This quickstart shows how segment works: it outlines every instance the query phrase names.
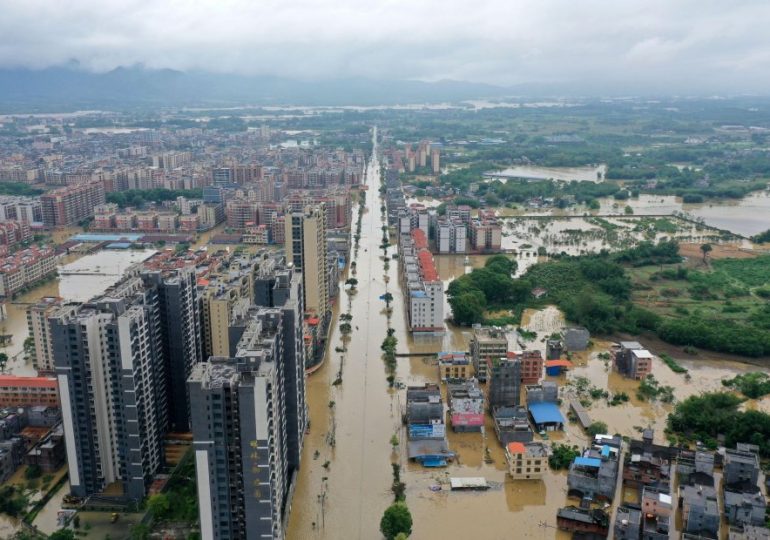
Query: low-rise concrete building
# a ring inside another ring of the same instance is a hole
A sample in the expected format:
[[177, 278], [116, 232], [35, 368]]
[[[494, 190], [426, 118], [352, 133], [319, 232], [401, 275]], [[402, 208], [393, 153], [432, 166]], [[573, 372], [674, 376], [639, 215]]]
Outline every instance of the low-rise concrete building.
[[619, 458], [623, 440], [618, 436], [597, 435], [594, 440], [592, 446], [584, 450], [581, 455], [576, 458], [570, 466], [568, 474], [568, 492], [569, 496], [585, 499], [613, 501], [615, 495], [619, 470]]
[[530, 426], [526, 407], [520, 406], [518, 407], [509, 407], [499, 408], [493, 411], [493, 418], [495, 426], [495, 430], [498, 438], [503, 447], [512, 442], [531, 442], [534, 437], [534, 433]]
[[758, 446], [749, 444], [738, 443], [735, 449], [726, 449], [724, 457], [723, 474], [724, 485], [728, 486], [740, 484], [744, 484], [756, 486], [758, 481], [760, 469], [758, 450]]
[[727, 519], [728, 523], [740, 525], [763, 525], [765, 522], [765, 516], [767, 505], [766, 501], [758, 487], [755, 491], [733, 491], [729, 489], [725, 489], [724, 494], [724, 512]]
[[613, 530], [614, 536], [614, 540], [639, 540], [641, 532], [642, 513], [639, 507], [630, 504], [617, 507], [615, 522]]
[[705, 538], [718, 538], [721, 519], [719, 511], [716, 491], [713, 486], [693, 485], [679, 485], [679, 505], [682, 510], [682, 520], [683, 532]]
[[541, 479], [548, 469], [548, 461], [549, 451], [547, 446], [542, 443], [536, 442], [523, 443], [519, 442], [511, 442], [506, 445], [505, 452], [509, 475], [515, 480]]
[[453, 429], [457, 432], [476, 432], [480, 431], [484, 425], [484, 395], [474, 380], [469, 380], [459, 383], [449, 383], [447, 387], [447, 393], [450, 411], [450, 421]]
[[467, 379], [473, 377], [473, 366], [469, 357], [465, 352], [438, 352], [438, 362], [439, 378], [441, 381]]
[[770, 540], [770, 529], [760, 526], [744, 526], [742, 527], [731, 527], [728, 536], [728, 540]]
[[664, 487], [657, 487], [645, 486], [642, 491], [641, 504], [643, 517], [642, 536], [644, 540], [668, 540], [669, 536], [669, 532], [672, 526], [673, 502], [667, 485]]
[[602, 509], [585, 509], [573, 506], [568, 506], [557, 510], [557, 525], [559, 529], [571, 532], [597, 535], [592, 538], [606, 538], [609, 531], [609, 517]]

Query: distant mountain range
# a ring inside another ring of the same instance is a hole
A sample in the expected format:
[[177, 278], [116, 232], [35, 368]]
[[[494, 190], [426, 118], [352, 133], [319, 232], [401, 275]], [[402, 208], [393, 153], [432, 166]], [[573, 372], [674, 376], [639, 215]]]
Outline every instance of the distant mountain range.
[[249, 76], [200, 72], [183, 72], [166, 69], [154, 70], [137, 67], [120, 68], [104, 73], [94, 73], [71, 67], [53, 67], [40, 70], [20, 69], [0, 69], [0, 111], [61, 110], [91, 108], [123, 109], [146, 106], [197, 105], [208, 106], [247, 105], [382, 105], [453, 102], [469, 99], [502, 97], [513, 93], [512, 89], [497, 86], [457, 81], [426, 82], [402, 80], [375, 80], [358, 78], [305, 81], [269, 76]]

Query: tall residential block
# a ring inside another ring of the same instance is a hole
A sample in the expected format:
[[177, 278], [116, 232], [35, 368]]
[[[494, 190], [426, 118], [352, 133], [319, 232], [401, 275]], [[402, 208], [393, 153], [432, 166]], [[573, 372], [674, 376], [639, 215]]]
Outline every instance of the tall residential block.
[[103, 492], [110, 485], [119, 484], [124, 498], [141, 500], [163, 460], [162, 440], [167, 424], [167, 399], [157, 292], [153, 289], [145, 291], [139, 278], [133, 277], [119, 284], [110, 294], [84, 305], [65, 305], [51, 317], [51, 331], [61, 403], [71, 491], [74, 496], [85, 497]]
[[186, 380], [195, 364], [201, 361], [201, 317], [193, 268], [153, 271], [135, 265], [129, 269], [123, 279], [100, 296], [84, 304], [64, 304], [50, 315], [49, 322], [61, 403], [72, 494], [81, 497], [107, 493], [127, 499], [142, 500], [163, 462], [163, 438], [170, 430], [189, 431], [189, 403]]
[[142, 277], [146, 286], [157, 288], [167, 395], [169, 429], [175, 432], [186, 432], [190, 430], [189, 423], [190, 407], [187, 392], [187, 379], [191, 374], [193, 366], [203, 360], [202, 342], [201, 313], [194, 267], [170, 271], [144, 271]]
[[287, 262], [291, 263], [302, 273], [303, 279], [304, 306], [307, 311], [311, 311], [324, 320], [329, 310], [329, 288], [327, 282], [327, 253], [325, 215], [325, 206], [321, 204], [316, 206], [307, 206], [303, 212], [294, 212], [285, 218], [285, 245]]
[[54, 355], [48, 318], [61, 304], [62, 300], [58, 297], [42, 297], [39, 302], [28, 307], [27, 312], [28, 332], [34, 343], [34, 352], [33, 365], [38, 371], [45, 372], [54, 372]]
[[57, 227], [74, 225], [81, 221], [94, 215], [94, 207], [106, 203], [104, 186], [102, 182], [83, 182], [54, 190], [40, 196], [42, 207], [43, 224], [48, 227]]
[[201, 531], [202, 540], [236, 539], [285, 538], [284, 524], [290, 508], [291, 484], [288, 455], [287, 403], [293, 399], [287, 392], [287, 382], [284, 377], [285, 348], [282, 310], [275, 308], [258, 308], [252, 315], [242, 334], [234, 358], [213, 357], [195, 367], [188, 382], [190, 390]]

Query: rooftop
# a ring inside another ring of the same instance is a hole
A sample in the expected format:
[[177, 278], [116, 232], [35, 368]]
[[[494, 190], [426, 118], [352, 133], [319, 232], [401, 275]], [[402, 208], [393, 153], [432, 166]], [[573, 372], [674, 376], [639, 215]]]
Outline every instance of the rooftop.
[[555, 403], [545, 402], [539, 403], [532, 403], [527, 406], [536, 424], [553, 423], [564, 423], [564, 419], [558, 407]]

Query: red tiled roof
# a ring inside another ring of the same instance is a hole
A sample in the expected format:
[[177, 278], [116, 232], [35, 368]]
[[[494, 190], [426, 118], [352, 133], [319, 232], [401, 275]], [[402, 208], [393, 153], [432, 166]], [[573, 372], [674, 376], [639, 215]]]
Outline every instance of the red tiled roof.
[[0, 387], [24, 387], [47, 388], [57, 388], [57, 379], [50, 377], [28, 377], [8, 375], [0, 376]]
[[423, 249], [427, 249], [428, 245], [426, 235], [422, 229], [417, 228], [412, 230], [411, 233], [412, 238], [415, 244], [415, 248], [418, 250]]
[[419, 261], [422, 271], [424, 281], [438, 281], [438, 274], [435, 267], [432, 255], [426, 248], [418, 252]]
[[307, 319], [307, 323], [310, 325], [314, 325], [312, 326], [319, 324], [319, 319], [315, 317], [313, 317]]
[[508, 452], [512, 454], [520, 454], [525, 453], [526, 450], [524, 444], [520, 442], [512, 442], [507, 444], [507, 448]]

